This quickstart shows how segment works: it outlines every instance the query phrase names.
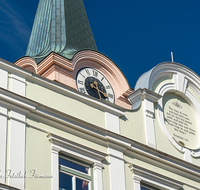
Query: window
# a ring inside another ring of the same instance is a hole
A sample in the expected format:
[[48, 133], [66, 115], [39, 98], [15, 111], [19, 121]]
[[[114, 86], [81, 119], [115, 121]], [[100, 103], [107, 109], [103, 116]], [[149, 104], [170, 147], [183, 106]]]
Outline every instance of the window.
[[91, 190], [91, 171], [90, 166], [83, 163], [70, 158], [66, 158], [62, 156], [60, 156], [59, 159], [59, 190]]
[[141, 190], [159, 190], [159, 189], [152, 187], [151, 187], [148, 185], [141, 184]]
[[133, 165], [130, 166], [130, 168], [134, 175], [133, 174], [134, 186], [134, 190], [173, 190], [177, 190], [183, 187], [183, 182], [181, 182], [163, 175], [159, 173], [157, 173], [151, 170], [149, 170], [133, 164]]

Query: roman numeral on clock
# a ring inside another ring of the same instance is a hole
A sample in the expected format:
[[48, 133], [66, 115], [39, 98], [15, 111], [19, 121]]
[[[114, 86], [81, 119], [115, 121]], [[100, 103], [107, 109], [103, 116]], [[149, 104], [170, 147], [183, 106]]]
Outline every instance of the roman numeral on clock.
[[85, 69], [86, 72], [89, 76], [90, 74], [90, 73], [88, 69]]
[[83, 85], [83, 81], [78, 80], [78, 82], [79, 84]]
[[79, 88], [79, 91], [83, 93], [86, 93], [84, 88]]
[[84, 78], [86, 77], [84, 75], [80, 73], [80, 75]]
[[93, 70], [93, 76], [97, 77], [98, 76], [98, 72]]
[[113, 99], [113, 95], [109, 93], [108, 92], [108, 97], [112, 99]]

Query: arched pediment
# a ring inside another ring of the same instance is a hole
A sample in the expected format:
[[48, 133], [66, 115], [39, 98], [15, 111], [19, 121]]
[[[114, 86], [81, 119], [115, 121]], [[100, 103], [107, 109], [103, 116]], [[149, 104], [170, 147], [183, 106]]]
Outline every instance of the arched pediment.
[[98, 70], [99, 72], [103, 74], [112, 86], [114, 93], [115, 97], [115, 101], [114, 103], [125, 108], [129, 109], [131, 108], [131, 104], [127, 98], [129, 94], [133, 92], [133, 89], [130, 88], [128, 83], [125, 77], [121, 71], [114, 62], [104, 55], [96, 51], [88, 50], [78, 51], [73, 57], [72, 60], [70, 60], [54, 52], [50, 54], [37, 65], [33, 59], [28, 57], [25, 57], [17, 61], [15, 64], [24, 68], [35, 70], [35, 73], [50, 79], [64, 84], [77, 90], [76, 78], [79, 70], [86, 67]]
[[26, 56], [28, 57], [24, 57], [22, 58], [17, 60], [14, 64], [26, 69], [32, 72], [37, 73], [37, 65], [34, 59], [30, 57]]

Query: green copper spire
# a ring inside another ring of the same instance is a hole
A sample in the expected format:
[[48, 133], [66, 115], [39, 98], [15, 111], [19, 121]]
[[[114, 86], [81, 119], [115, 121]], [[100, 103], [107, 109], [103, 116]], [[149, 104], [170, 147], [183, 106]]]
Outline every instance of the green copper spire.
[[83, 49], [87, 49], [96, 50], [96, 46], [95, 42], [89, 23], [85, 10], [84, 5], [82, 0], [40, 0], [39, 3], [34, 23], [26, 54], [27, 56], [31, 56], [33, 58], [38, 62], [48, 55], [52, 51], [60, 54], [69, 59], [71, 59], [76, 52]]

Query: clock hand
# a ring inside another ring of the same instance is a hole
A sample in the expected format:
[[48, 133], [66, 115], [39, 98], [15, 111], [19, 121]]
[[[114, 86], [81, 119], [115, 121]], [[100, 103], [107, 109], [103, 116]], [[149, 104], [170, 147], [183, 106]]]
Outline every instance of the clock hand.
[[107, 99], [108, 95], [100, 90], [99, 89], [97, 85], [97, 82], [95, 80], [94, 83], [96, 86], [98, 91], [102, 93]]
[[[106, 97], [107, 99], [108, 95], [100, 90], [99, 89], [97, 85], [97, 82], [95, 80], [94, 83], [96, 86], [95, 86], [92, 84], [90, 84], [91, 87], [96, 89], [98, 92], [99, 93], [100, 92], [101, 93], [105, 96], [103, 97]], [[101, 98], [100, 94], [99, 94], [100, 98]]]
[[106, 98], [109, 96], [105, 93], [99, 90], [104, 96]]
[[101, 96], [99, 91], [101, 90], [98, 89], [97, 82], [95, 80], [94, 83], [96, 86], [95, 86], [92, 84], [90, 84], [91, 87], [96, 89], [99, 95], [100, 100], [101, 98]]

